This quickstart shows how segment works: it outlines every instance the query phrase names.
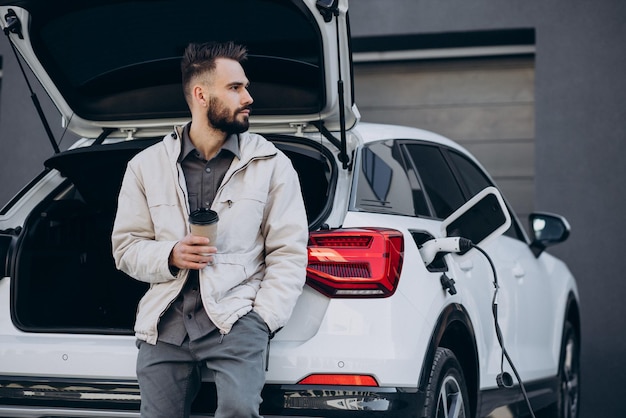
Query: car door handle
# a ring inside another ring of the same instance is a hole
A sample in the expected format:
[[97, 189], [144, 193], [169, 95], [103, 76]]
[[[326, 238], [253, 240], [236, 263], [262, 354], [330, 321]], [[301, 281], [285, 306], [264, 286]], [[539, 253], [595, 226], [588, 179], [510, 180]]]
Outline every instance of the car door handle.
[[460, 269], [467, 272], [468, 271], [472, 270], [474, 266], [473, 261], [470, 259], [462, 261], [459, 265]]

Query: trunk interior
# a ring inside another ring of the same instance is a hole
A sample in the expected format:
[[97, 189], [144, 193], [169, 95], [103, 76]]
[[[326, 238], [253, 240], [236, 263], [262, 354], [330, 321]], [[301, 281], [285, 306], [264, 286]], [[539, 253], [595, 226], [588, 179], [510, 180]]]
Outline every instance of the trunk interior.
[[[63, 152], [46, 161], [46, 166], [60, 171], [67, 180], [32, 212], [26, 221], [16, 247], [12, 287], [12, 309], [14, 324], [24, 331], [38, 332], [100, 333], [123, 334], [132, 333], [137, 303], [147, 288], [147, 284], [135, 280], [115, 268], [112, 256], [110, 238], [120, 184], [127, 161], [136, 153], [161, 139], [150, 139], [92, 146]], [[300, 177], [310, 229], [317, 229], [328, 216], [337, 174], [333, 156], [320, 145], [302, 138], [265, 135], [290, 157]]]

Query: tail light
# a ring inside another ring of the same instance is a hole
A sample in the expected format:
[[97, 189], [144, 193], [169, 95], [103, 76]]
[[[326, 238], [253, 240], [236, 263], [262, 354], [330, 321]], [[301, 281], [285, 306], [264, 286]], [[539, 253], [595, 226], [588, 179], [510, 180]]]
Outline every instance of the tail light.
[[330, 298], [372, 298], [377, 297], [381, 298], [391, 296], [397, 287], [403, 260], [403, 237], [401, 232], [389, 229], [362, 228], [364, 229], [343, 229], [311, 232], [309, 241], [308, 250], [307, 284]]
[[375, 387], [380, 385], [372, 375], [360, 375], [338, 374], [314, 374], [308, 376], [297, 383], [303, 385], [319, 385], [342, 386], [370, 386]]

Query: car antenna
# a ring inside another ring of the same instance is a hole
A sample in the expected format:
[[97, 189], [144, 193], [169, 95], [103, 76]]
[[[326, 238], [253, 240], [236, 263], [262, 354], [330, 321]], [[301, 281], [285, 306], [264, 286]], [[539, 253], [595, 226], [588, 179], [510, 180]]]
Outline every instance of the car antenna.
[[60, 150], [48, 122], [42, 109], [39, 100], [30, 83], [24, 69], [15, 46], [10, 37], [10, 33], [16, 34], [20, 39], [24, 39], [23, 35], [21, 22], [13, 9], [9, 9], [5, 17], [6, 26], [4, 27], [3, 31], [7, 38], [12, 49], [29, 90], [31, 94], [31, 98], [35, 107], [39, 117], [43, 124], [46, 132], [54, 150], [55, 154], [59, 154]]
[[316, 5], [323, 17], [325, 22], [330, 22], [334, 16], [335, 17], [336, 27], [338, 70], [338, 75], [339, 77], [337, 82], [339, 103], [340, 135], [341, 135], [339, 159], [342, 162], [344, 170], [350, 168], [350, 159], [347, 153], [347, 148], [345, 112], [345, 99], [344, 84], [342, 76], [340, 42], [339, 29], [339, 21], [338, 17], [339, 13], [338, 0], [318, 0]]

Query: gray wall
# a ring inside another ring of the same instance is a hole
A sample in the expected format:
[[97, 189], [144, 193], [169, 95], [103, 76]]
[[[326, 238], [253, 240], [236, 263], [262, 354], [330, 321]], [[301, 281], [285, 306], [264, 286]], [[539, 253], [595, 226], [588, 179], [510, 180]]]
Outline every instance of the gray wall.
[[[567, 261], [578, 279], [582, 302], [583, 328], [583, 345], [582, 418], [608, 417], [624, 417], [622, 404], [626, 377], [626, 336], [623, 330], [626, 304], [621, 301], [626, 295], [621, 258], [624, 247], [621, 234], [626, 229], [625, 166], [622, 160], [626, 153], [626, 2], [619, 0], [582, 1], [578, 0], [471, 0], [353, 0], [350, 6], [353, 37], [519, 28], [534, 28], [536, 32], [536, 92], [535, 206], [539, 209], [561, 213], [569, 219], [573, 232], [569, 241], [551, 251]], [[31, 106], [27, 90], [6, 41], [0, 40], [0, 53], [4, 58], [0, 118], [0, 147], [4, 161], [0, 165], [0, 202], [4, 202], [41, 169], [41, 162], [53, 152]], [[58, 117], [42, 93], [41, 98], [57, 137], [61, 137]], [[65, 136], [61, 148], [72, 142]], [[18, 121], [30, 121], [24, 125]]]
[[[454, 140], [471, 152], [488, 171], [526, 228], [528, 216], [534, 209], [534, 158], [535, 110], [534, 55], [510, 56], [510, 52], [505, 56], [493, 56], [465, 57], [461, 59], [419, 59], [363, 62], [362, 55], [367, 54], [354, 53], [354, 85], [359, 111], [364, 121], [388, 123], [416, 127], [436, 132]], [[420, 49], [410, 51], [417, 55], [428, 52]], [[394, 41], [386, 40], [385, 44], [394, 45]], [[487, 48], [479, 48], [483, 55]]]
[[624, 382], [626, 378], [626, 336], [623, 331], [626, 312], [624, 274], [622, 231], [626, 230], [626, 187], [622, 184], [626, 179], [626, 85], [626, 4], [623, 0], [576, 1], [456, 0], [439, 1], [411, 0], [354, 0], [350, 8], [353, 37], [411, 34], [435, 34], [440, 32], [534, 28], [536, 36], [535, 147], [535, 208], [564, 214], [572, 225], [570, 240], [550, 251], [568, 263], [578, 280], [582, 304], [582, 418], [623, 417]]

